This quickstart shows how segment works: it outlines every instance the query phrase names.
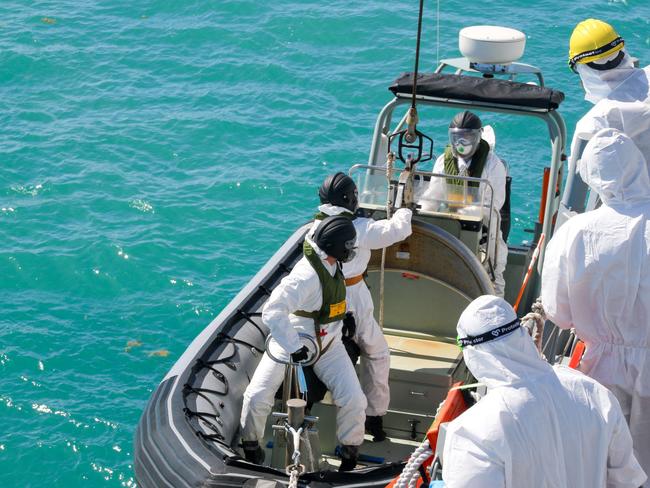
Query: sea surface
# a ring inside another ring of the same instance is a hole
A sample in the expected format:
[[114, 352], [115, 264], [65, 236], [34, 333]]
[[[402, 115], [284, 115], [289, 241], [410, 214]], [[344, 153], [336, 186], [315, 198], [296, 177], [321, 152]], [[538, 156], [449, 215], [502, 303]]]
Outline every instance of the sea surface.
[[[413, 69], [418, 2], [281, 0], [271, 1], [73, 0], [43, 1], [0, 1], [0, 487], [133, 487], [132, 442], [137, 421], [152, 391], [189, 343], [219, 312], [317, 205], [317, 188], [326, 175], [366, 161], [375, 117], [390, 97], [387, 87], [401, 72]], [[571, 134], [578, 117], [588, 109], [577, 77], [566, 68], [567, 42], [574, 24], [593, 15], [613, 22], [643, 66], [650, 62], [649, 1], [500, 0], [470, 1], [426, 1], [420, 69], [432, 71], [438, 59], [456, 57], [458, 29], [477, 23], [517, 27], [527, 33], [527, 49], [522, 61], [542, 67], [547, 85], [565, 91], [567, 98], [561, 108]], [[483, 116], [497, 131], [497, 151], [509, 164], [513, 182], [513, 243], [524, 241], [537, 216], [542, 168], [550, 163], [550, 143], [543, 123], [502, 116]], [[421, 128], [435, 137], [437, 154], [446, 142], [446, 127], [453, 111], [423, 111]]]

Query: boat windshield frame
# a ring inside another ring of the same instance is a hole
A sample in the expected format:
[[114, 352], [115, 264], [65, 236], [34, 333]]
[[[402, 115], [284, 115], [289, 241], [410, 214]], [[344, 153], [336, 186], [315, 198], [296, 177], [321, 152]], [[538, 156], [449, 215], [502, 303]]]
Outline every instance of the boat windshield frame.
[[[551, 163], [549, 181], [546, 191], [544, 214], [541, 231], [546, 237], [541, 247], [537, 270], [540, 275], [542, 271], [546, 246], [552, 236], [554, 225], [554, 216], [560, 207], [564, 166], [567, 135], [566, 125], [560, 113], [555, 109], [536, 108], [481, 101], [433, 97], [422, 95], [416, 95], [417, 103], [423, 106], [450, 108], [462, 110], [475, 109], [487, 112], [500, 113], [541, 119], [547, 125], [551, 146]], [[386, 140], [405, 127], [408, 110], [404, 115], [394, 129], [390, 128], [394, 113], [397, 108], [411, 103], [411, 94], [397, 93], [382, 109], [376, 119], [368, 161], [368, 166], [379, 167], [385, 166], [385, 155], [380, 155], [380, 148], [385, 148]], [[539, 282], [536, 282], [534, 293], [539, 294]]]

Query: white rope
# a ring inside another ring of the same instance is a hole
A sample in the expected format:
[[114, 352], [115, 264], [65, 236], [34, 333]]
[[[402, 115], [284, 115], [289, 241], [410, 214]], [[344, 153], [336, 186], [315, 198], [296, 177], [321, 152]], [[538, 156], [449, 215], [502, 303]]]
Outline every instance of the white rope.
[[411, 455], [395, 485], [395, 488], [410, 488], [415, 487], [418, 479], [420, 475], [419, 468], [422, 464], [425, 461], [433, 454], [427, 438], [423, 442]]
[[417, 482], [420, 477], [419, 467], [428, 459], [432, 456], [433, 452], [432, 449], [427, 449], [418, 456], [414, 462], [415, 468], [413, 473], [408, 483], [408, 488], [416, 488]]
[[294, 467], [291, 471], [290, 474], [290, 481], [288, 487], [289, 488], [298, 488], [298, 483], [299, 473], [298, 469]]
[[[379, 326], [383, 331], [384, 321], [384, 301], [385, 279], [386, 248], [384, 247], [382, 250], [381, 264], [380, 269], [380, 293], [379, 316]], [[391, 216], [392, 198], [392, 187], [391, 183], [393, 171], [393, 167], [395, 156], [393, 152], [389, 152], [387, 156], [386, 170], [386, 174], [388, 182], [387, 203], [386, 211], [388, 220]]]

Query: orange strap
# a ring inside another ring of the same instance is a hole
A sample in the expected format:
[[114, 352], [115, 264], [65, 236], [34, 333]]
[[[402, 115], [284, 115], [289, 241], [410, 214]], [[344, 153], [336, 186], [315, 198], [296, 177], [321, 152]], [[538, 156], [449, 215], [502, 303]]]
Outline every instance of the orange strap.
[[357, 284], [363, 280], [363, 275], [360, 275], [349, 278], [346, 278], [345, 281], [345, 285], [349, 287]]

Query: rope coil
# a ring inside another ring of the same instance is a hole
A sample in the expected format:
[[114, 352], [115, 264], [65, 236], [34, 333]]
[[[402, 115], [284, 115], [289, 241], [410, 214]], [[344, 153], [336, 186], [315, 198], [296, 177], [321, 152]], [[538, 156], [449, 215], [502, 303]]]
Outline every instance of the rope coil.
[[394, 486], [396, 488], [414, 488], [421, 475], [419, 470], [420, 466], [434, 453], [430, 447], [428, 439], [425, 439], [423, 442], [411, 455], [398, 480]]

